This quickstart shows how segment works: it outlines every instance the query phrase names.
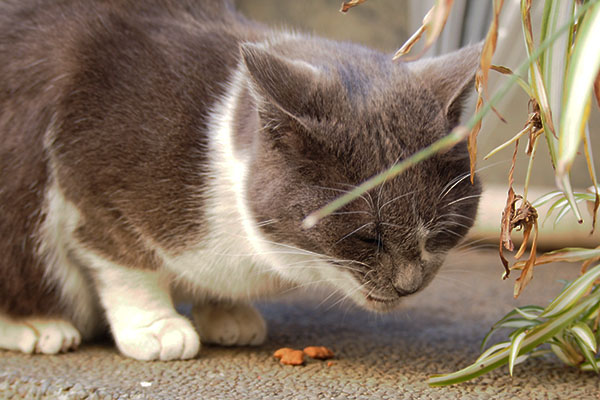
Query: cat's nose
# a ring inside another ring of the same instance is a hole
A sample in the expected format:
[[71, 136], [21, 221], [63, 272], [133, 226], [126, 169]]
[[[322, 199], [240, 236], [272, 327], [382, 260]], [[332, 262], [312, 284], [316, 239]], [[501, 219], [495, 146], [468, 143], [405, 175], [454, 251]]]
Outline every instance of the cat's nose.
[[423, 283], [423, 269], [421, 265], [417, 263], [410, 263], [400, 267], [393, 284], [396, 291], [400, 296], [405, 296], [414, 293], [420, 289]]

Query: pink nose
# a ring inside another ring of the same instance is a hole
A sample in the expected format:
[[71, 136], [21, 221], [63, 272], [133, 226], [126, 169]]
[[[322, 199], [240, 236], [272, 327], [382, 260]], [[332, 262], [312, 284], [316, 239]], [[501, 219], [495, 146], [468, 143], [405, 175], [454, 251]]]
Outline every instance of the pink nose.
[[400, 267], [393, 285], [398, 294], [402, 296], [414, 293], [421, 288], [423, 281], [423, 272], [421, 264], [413, 264], [411, 263], [403, 265]]

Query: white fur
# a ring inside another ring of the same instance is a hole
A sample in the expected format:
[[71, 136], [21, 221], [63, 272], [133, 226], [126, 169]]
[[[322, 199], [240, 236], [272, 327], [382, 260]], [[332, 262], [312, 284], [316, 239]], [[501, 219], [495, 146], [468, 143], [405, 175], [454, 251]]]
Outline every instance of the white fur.
[[233, 138], [233, 118], [239, 95], [245, 83], [246, 76], [241, 65], [230, 80], [227, 96], [215, 107], [211, 116], [210, 131], [211, 176], [207, 208], [207, 222], [209, 229], [206, 242], [175, 256], [161, 252], [166, 267], [179, 278], [220, 297], [243, 300], [271, 294], [281, 289], [282, 285], [305, 285], [320, 282], [333, 283], [348, 294], [356, 292], [358, 284], [350, 275], [327, 263], [323, 256], [286, 245], [270, 242], [260, 231], [247, 205], [245, 189], [248, 170], [249, 154], [234, 149]]
[[[344, 294], [365, 305], [366, 300], [359, 284], [350, 274], [328, 263], [326, 257], [287, 245], [270, 242], [260, 231], [248, 208], [245, 192], [249, 159], [248, 154], [234, 151], [232, 136], [233, 115], [245, 78], [241, 65], [234, 75], [224, 100], [215, 106], [210, 125], [210, 152], [211, 157], [208, 192], [202, 195], [206, 199], [207, 239], [175, 255], [147, 240], [147, 244], [162, 258], [163, 269], [159, 271], [127, 268], [109, 261], [77, 242], [73, 232], [80, 221], [80, 214], [74, 205], [67, 201], [56, 184], [50, 185], [46, 198], [46, 219], [39, 231], [39, 251], [46, 261], [46, 278], [60, 283], [62, 300], [71, 306], [72, 314], [65, 317], [72, 320], [76, 328], [64, 328], [66, 321], [45, 321], [43, 331], [53, 332], [49, 344], [35, 351], [54, 352], [59, 341], [61, 350], [67, 344], [71, 347], [78, 329], [86, 338], [94, 332], [102, 319], [99, 312], [98, 299], [102, 305], [119, 349], [127, 356], [144, 360], [188, 359], [195, 356], [201, 346], [198, 335], [188, 320], [175, 312], [170, 289], [184, 289], [195, 305], [193, 313], [198, 330], [207, 341], [225, 344], [260, 344], [266, 336], [265, 324], [259, 314], [244, 302], [281, 291], [291, 286], [303, 286], [321, 283], [331, 283]], [[30, 352], [40, 343], [40, 334], [29, 323], [13, 323], [0, 316], [0, 330], [4, 329], [8, 343], [0, 343], [0, 347], [17, 349]], [[79, 262], [92, 271], [96, 289], [91, 287]], [[234, 302], [229, 306], [210, 303], [207, 299], [220, 299]]]
[[17, 350], [29, 354], [34, 353], [55, 354], [76, 348], [81, 343], [81, 337], [77, 329], [70, 323], [61, 319], [41, 318], [28, 318], [20, 320], [14, 320], [0, 314], [0, 348], [12, 350]]
[[92, 252], [80, 249], [79, 255], [95, 272], [100, 300], [104, 308], [116, 342], [121, 352], [130, 357], [142, 360], [156, 360], [188, 359], [197, 355], [200, 345], [199, 338], [190, 322], [176, 312], [169, 291], [170, 280], [159, 271], [152, 271], [122, 267], [99, 257]]
[[74, 205], [66, 200], [56, 183], [51, 183], [46, 193], [45, 206], [45, 219], [38, 232], [39, 254], [45, 262], [45, 279], [57, 283], [61, 290], [62, 301], [72, 313], [69, 317], [85, 339], [94, 335], [99, 328], [100, 314], [94, 289], [81, 266], [77, 264], [69, 252], [78, 244], [72, 235], [80, 220], [80, 213]]

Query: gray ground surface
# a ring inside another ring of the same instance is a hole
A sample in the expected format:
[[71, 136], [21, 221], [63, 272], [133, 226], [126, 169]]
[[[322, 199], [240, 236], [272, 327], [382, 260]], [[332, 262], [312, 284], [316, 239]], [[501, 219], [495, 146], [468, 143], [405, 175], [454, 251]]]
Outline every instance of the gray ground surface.
[[[462, 253], [453, 255], [430, 288], [406, 301], [406, 308], [391, 315], [375, 315], [355, 309], [344, 302], [338, 305], [321, 304], [314, 294], [297, 296], [282, 302], [260, 305], [269, 324], [270, 334], [267, 343], [260, 348], [234, 348], [204, 347], [198, 359], [182, 362], [139, 362], [121, 357], [108, 341], [85, 345], [76, 352], [57, 356], [29, 356], [11, 352], [0, 352], [0, 398], [73, 398], [108, 399], [112, 398], [193, 399], [266, 399], [272, 398], [309, 399], [474, 399], [497, 398], [547, 399], [599, 399], [600, 379], [595, 375], [564, 367], [552, 357], [528, 361], [515, 367], [515, 377], [510, 379], [506, 367], [471, 382], [446, 388], [429, 388], [425, 381], [430, 374], [452, 371], [467, 365], [476, 358], [480, 341], [495, 320], [518, 304], [538, 303], [544, 305], [560, 287], [557, 279], [575, 277], [578, 267], [564, 264], [538, 269], [533, 282], [519, 301], [512, 301], [512, 283], [500, 281], [501, 268], [494, 253]], [[309, 345], [327, 345], [335, 351], [337, 358], [331, 367], [320, 361], [310, 361], [302, 367], [281, 366], [271, 357], [274, 350], [282, 346], [300, 348]]]

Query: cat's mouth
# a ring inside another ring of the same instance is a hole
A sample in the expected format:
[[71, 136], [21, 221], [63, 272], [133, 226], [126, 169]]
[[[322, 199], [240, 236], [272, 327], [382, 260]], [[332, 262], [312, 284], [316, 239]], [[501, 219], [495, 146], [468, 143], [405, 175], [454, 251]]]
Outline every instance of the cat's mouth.
[[396, 308], [400, 302], [400, 297], [381, 297], [368, 293], [363, 293], [363, 306], [373, 311], [384, 312], [390, 311]]
[[391, 304], [396, 302], [400, 299], [398, 298], [382, 298], [374, 296], [370, 294], [368, 294], [365, 296], [368, 301], [376, 303], [385, 304]]

